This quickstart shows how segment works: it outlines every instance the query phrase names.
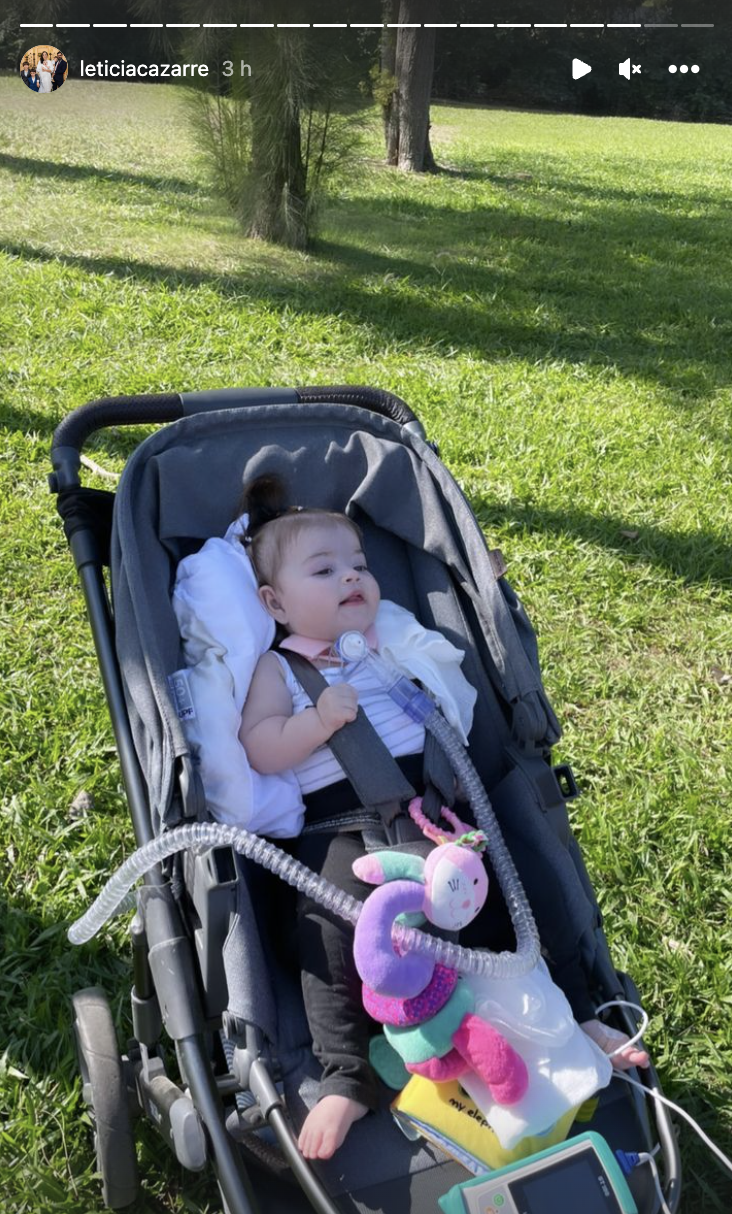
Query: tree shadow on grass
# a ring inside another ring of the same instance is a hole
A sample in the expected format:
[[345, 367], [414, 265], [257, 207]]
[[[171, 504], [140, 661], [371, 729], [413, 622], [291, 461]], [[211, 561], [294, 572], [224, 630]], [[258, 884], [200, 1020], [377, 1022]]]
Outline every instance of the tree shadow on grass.
[[116, 169], [97, 166], [28, 158], [0, 152], [0, 170], [5, 169], [12, 173], [26, 175], [36, 179], [43, 177], [58, 180], [60, 188], [69, 181], [98, 181], [112, 185], [143, 187], [159, 192], [180, 195], [202, 196], [208, 194], [207, 187], [184, 178], [166, 174], [134, 173]]
[[34, 432], [44, 438], [49, 437], [53, 432], [57, 424], [57, 420], [50, 418], [47, 413], [35, 410], [24, 404], [22, 407], [17, 407], [5, 400], [0, 403], [0, 427], [25, 433]]
[[[483, 164], [470, 159], [461, 164], [447, 164], [439, 167], [437, 177], [495, 186], [497, 190], [515, 191], [537, 201], [546, 193], [553, 199], [555, 195], [563, 195], [581, 202], [608, 204], [623, 204], [633, 208], [635, 221], [635, 208], [658, 210], [659, 205], [673, 207], [675, 215], [667, 214], [665, 218], [691, 219], [682, 212], [702, 209], [706, 218], [712, 216], [729, 221], [729, 207], [727, 195], [718, 185], [712, 194], [703, 188], [687, 188], [680, 184], [668, 189], [648, 185], [643, 178], [643, 164], [639, 165], [629, 184], [616, 186], [575, 176], [571, 171], [567, 156], [555, 155], [545, 150], [529, 149], [515, 156], [516, 169], [507, 168], [505, 153], [499, 152], [500, 168], [491, 167], [489, 147]], [[616, 154], [603, 160], [603, 171], [609, 175], [612, 171], [620, 181], [628, 179], [630, 158]]]
[[[611, 187], [604, 184], [600, 186], [567, 177], [565, 173], [550, 182], [552, 192], [606, 204], [623, 204], [630, 207], [655, 208], [659, 206], [673, 206], [674, 214], [664, 214], [664, 220], [690, 223], [699, 217], [683, 214], [685, 207], [692, 210], [703, 209], [705, 219], [716, 218], [729, 222], [729, 203], [719, 190], [714, 196], [705, 191], [667, 190], [652, 188]], [[540, 185], [549, 185], [543, 176]], [[620, 165], [618, 171], [622, 175], [624, 170]], [[513, 184], [522, 184], [513, 179]]]
[[596, 515], [572, 509], [555, 511], [516, 502], [505, 505], [497, 503], [488, 496], [471, 493], [468, 498], [481, 526], [490, 534], [491, 529], [513, 525], [527, 532], [569, 537], [583, 541], [617, 555], [630, 565], [651, 564], [666, 571], [686, 584], [708, 585], [712, 583], [732, 589], [732, 546], [715, 533], [700, 530], [687, 534], [641, 524], [635, 525], [633, 519], [610, 515]]
[[[492, 360], [523, 359], [537, 365], [545, 360], [602, 367], [660, 384], [669, 391], [668, 402], [693, 411], [704, 398], [730, 383], [719, 344], [709, 337], [715, 316], [732, 315], [732, 286], [711, 287], [701, 302], [701, 271], [694, 267], [668, 267], [654, 273], [652, 284], [638, 271], [614, 288], [606, 287], [606, 303], [612, 302], [611, 314], [603, 320], [604, 304], [590, 266], [562, 275], [545, 250], [551, 246], [552, 225], [532, 219], [526, 226], [518, 220], [512, 224], [515, 240], [528, 242], [509, 267], [492, 264], [488, 256], [481, 265], [450, 264], [451, 251], [418, 259], [388, 251], [375, 252], [331, 239], [316, 246], [322, 260], [307, 278], [271, 281], [257, 267], [222, 276], [211, 271], [153, 264], [135, 257], [62, 253], [11, 240], [0, 244], [0, 249], [17, 258], [61, 263], [93, 274], [119, 277], [172, 289], [209, 286], [231, 305], [261, 302], [304, 314], [337, 315], [352, 323], [366, 325], [386, 343], [416, 347], [433, 346], [436, 356], [459, 350], [472, 354], [485, 366]], [[703, 351], [683, 324], [690, 319], [680, 299], [685, 283], [700, 291], [694, 305], [708, 314], [692, 316], [707, 342]], [[530, 282], [540, 280], [533, 295]], [[546, 262], [540, 274], [537, 258]]]
[[[687, 299], [697, 307], [700, 321], [706, 313], [728, 316], [732, 293], [728, 278], [718, 270], [715, 281], [710, 274], [710, 232], [699, 216], [663, 213], [631, 196], [634, 213], [612, 201], [582, 208], [575, 214], [545, 214], [540, 211], [515, 211], [494, 200], [458, 209], [413, 196], [362, 198], [341, 202], [333, 212], [331, 228], [338, 234], [317, 242], [314, 250], [363, 272], [385, 269], [426, 277], [436, 269], [436, 259], [445, 259], [439, 269], [454, 274], [461, 287], [485, 295], [508, 282], [525, 294], [558, 296], [570, 324], [613, 318], [629, 340], [636, 336], [639, 322], [658, 323], [669, 310], [677, 322]], [[625, 315], [607, 316], [621, 298], [625, 306]], [[727, 235], [720, 232], [716, 241], [721, 255], [727, 249]], [[729, 223], [729, 213], [721, 205], [716, 217]], [[376, 247], [364, 247], [364, 232]], [[627, 309], [633, 303], [640, 305], [636, 314]], [[627, 256], [638, 260], [634, 266], [627, 265]]]
[[[18, 897], [1, 906], [5, 937], [0, 973], [4, 995], [2, 1037], [6, 1063], [26, 1077], [8, 1086], [4, 1112], [9, 1121], [23, 1121], [28, 1115], [22, 1103], [29, 1085], [36, 1089], [33, 1102], [42, 1102], [45, 1116], [38, 1125], [38, 1141], [29, 1143], [28, 1158], [13, 1174], [20, 1199], [22, 1186], [46, 1185], [51, 1190], [70, 1182], [75, 1193], [76, 1181], [88, 1188], [87, 1174], [95, 1159], [92, 1135], [81, 1123], [83, 1100], [74, 1103], [64, 1095], [72, 1085], [82, 1086], [74, 1042], [72, 994], [89, 986], [101, 986], [108, 996], [121, 1053], [130, 1028], [128, 1007], [132, 976], [131, 962], [102, 945], [76, 949], [66, 940], [67, 923], [51, 923]], [[183, 1171], [149, 1122], [134, 1131], [141, 1148], [141, 1176], [165, 1180], [167, 1191], [197, 1195], [203, 1207], [216, 1200], [217, 1188], [211, 1175], [195, 1179]], [[166, 1214], [171, 1208], [168, 1200], [159, 1200], [146, 1188], [129, 1208], [130, 1214]], [[53, 1148], [59, 1133], [63, 1140], [63, 1156]], [[98, 1192], [98, 1206], [102, 1209], [101, 1188], [92, 1181]], [[11, 1201], [15, 1194], [11, 1186], [8, 1196]]]
[[459, 351], [475, 357], [483, 373], [494, 363], [524, 361], [540, 369], [543, 364], [593, 367], [663, 388], [666, 404], [685, 413], [696, 433], [729, 446], [729, 436], [702, 412], [704, 402], [730, 386], [723, 346], [732, 328], [732, 284], [717, 267], [706, 230], [684, 215], [660, 213], [652, 203], [635, 199], [633, 212], [613, 201], [582, 209], [571, 221], [557, 215], [504, 206], [476, 190], [449, 207], [411, 188], [409, 195], [343, 199], [327, 213], [328, 235], [314, 245], [314, 257], [293, 275], [278, 262], [279, 274], [269, 273], [262, 259], [222, 276], [212, 270], [157, 264], [136, 256], [55, 252], [15, 240], [0, 247], [15, 257], [61, 263], [92, 274], [128, 279], [172, 290], [202, 286], [214, 289], [229, 308], [260, 302], [273, 309], [285, 306], [293, 315], [337, 317], [368, 329], [372, 341], [442, 359]]

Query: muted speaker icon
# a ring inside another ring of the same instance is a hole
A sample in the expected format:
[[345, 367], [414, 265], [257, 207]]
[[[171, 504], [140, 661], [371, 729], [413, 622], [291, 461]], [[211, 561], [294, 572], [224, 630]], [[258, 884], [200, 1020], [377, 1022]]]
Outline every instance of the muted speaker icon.
[[619, 74], [630, 80], [631, 74], [641, 74], [641, 64], [631, 64], [630, 58], [628, 58], [618, 65]]

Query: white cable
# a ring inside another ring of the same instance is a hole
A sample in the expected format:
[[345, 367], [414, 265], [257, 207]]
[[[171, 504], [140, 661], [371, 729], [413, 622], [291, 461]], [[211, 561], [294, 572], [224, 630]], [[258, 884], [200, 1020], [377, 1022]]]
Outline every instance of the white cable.
[[671, 1214], [671, 1211], [665, 1200], [665, 1196], [663, 1191], [657, 1166], [652, 1153], [640, 1153], [637, 1164], [648, 1163], [651, 1169], [657, 1193], [660, 1203], [660, 1214]]
[[631, 1009], [639, 1014], [641, 1018], [641, 1027], [633, 1037], [628, 1041], [624, 1041], [614, 1050], [607, 1055], [610, 1058], [636, 1044], [644, 1034], [649, 1024], [649, 1016], [642, 1007], [632, 1002], [620, 999], [616, 999], [605, 1002], [595, 1009], [596, 1015], [612, 1007], [626, 1007]]
[[614, 1079], [621, 1079], [640, 1090], [645, 1096], [649, 1096], [672, 1109], [690, 1124], [705, 1144], [719, 1160], [728, 1172], [732, 1175], [732, 1161], [719, 1149], [686, 1111], [666, 1097], [630, 1077], [627, 1073], [616, 1071], [612, 1074]]
[[[649, 1096], [672, 1109], [688, 1122], [709, 1149], [718, 1159], [729, 1173], [732, 1174], [732, 1161], [712, 1141], [688, 1113], [668, 1098], [630, 1077], [627, 1073], [620, 1071], [613, 1071], [613, 1078], [623, 1080], [638, 1089], [645, 1096]], [[621, 1044], [607, 1056], [611, 1058], [615, 1054], [632, 1046], [642, 1037], [649, 1023], [649, 1017], [643, 1008], [629, 1001], [618, 999], [606, 1002], [595, 1009], [597, 1015], [613, 1006], [628, 1007], [640, 1015], [642, 1023], [637, 1033], [628, 1041]], [[667, 1214], [668, 1208], [663, 1193], [656, 1163], [652, 1155], [644, 1153], [640, 1157], [639, 1162], [648, 1162], [652, 1169], [656, 1186], [662, 1205], [662, 1214]]]

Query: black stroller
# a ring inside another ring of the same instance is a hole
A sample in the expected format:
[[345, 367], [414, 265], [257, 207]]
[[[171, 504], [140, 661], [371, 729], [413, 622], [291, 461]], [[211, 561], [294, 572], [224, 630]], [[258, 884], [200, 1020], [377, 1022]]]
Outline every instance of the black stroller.
[[[533, 630], [504, 576], [500, 553], [489, 551], [468, 504], [410, 409], [395, 396], [369, 388], [338, 387], [297, 389], [237, 389], [101, 400], [76, 409], [59, 425], [53, 439], [51, 480], [84, 591], [138, 846], [181, 824], [207, 820], [207, 809], [194, 758], [170, 696], [168, 678], [184, 664], [171, 595], [177, 565], [211, 536], [224, 534], [240, 494], [242, 478], [277, 469], [286, 476], [298, 501], [352, 513], [364, 532], [370, 562], [384, 593], [466, 651], [465, 671], [478, 693], [470, 751], [509, 842], [520, 839], [545, 887], [556, 890], [572, 913], [590, 988], [597, 1004], [617, 998], [639, 1002], [632, 981], [612, 966], [593, 891], [567, 820], [566, 802], [577, 792], [570, 768], [551, 766], [551, 749], [560, 732], [542, 686]], [[314, 1168], [300, 1156], [294, 1130], [317, 1091], [317, 1068], [312, 1057], [296, 977], [265, 961], [267, 927], [254, 916], [264, 875], [226, 846], [162, 863], [144, 878], [131, 927], [133, 1039], [122, 1056], [104, 992], [94, 987], [74, 996], [75, 1032], [106, 1206], [119, 1209], [133, 1202], [139, 1189], [132, 1120], [145, 1114], [184, 1166], [195, 1171], [211, 1164], [228, 1214], [373, 1212], [427, 1214], [438, 1209], [437, 1199], [469, 1173], [425, 1140], [407, 1141], [392, 1121], [386, 1088], [382, 1111], [356, 1124], [335, 1159]], [[680, 1201], [680, 1160], [669, 1115], [628, 1085], [613, 1081], [602, 1093], [591, 1124], [615, 1150], [651, 1151], [658, 1140], [665, 1201], [674, 1212]], [[87, 437], [103, 427], [167, 423], [141, 442], [128, 462], [115, 498], [79, 486], [80, 453]], [[639, 1167], [628, 1180], [640, 1214], [655, 1214], [661, 1204], [648, 1167]], [[633, 1035], [635, 1019], [623, 1008], [608, 1022]], [[649, 1088], [660, 1091], [653, 1067], [637, 1077]], [[105, 566], [109, 564], [113, 609], [107, 593]]]

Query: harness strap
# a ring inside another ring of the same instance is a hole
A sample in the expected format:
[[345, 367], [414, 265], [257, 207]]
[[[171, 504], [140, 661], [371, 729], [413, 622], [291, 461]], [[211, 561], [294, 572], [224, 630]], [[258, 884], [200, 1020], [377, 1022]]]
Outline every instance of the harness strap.
[[423, 773], [424, 791], [421, 811], [433, 822], [439, 821], [442, 806], [452, 807], [455, 800], [455, 777], [452, 766], [441, 745], [431, 733], [426, 732], [423, 759]]
[[[400, 802], [411, 800], [415, 795], [415, 791], [360, 706], [355, 719], [334, 732], [328, 743], [356, 792], [360, 803], [363, 807], [375, 810], [386, 825], [392, 822], [400, 807]], [[286, 659], [296, 677], [314, 704], [322, 693], [329, 685], [318, 669], [302, 655], [285, 650], [279, 651]]]

